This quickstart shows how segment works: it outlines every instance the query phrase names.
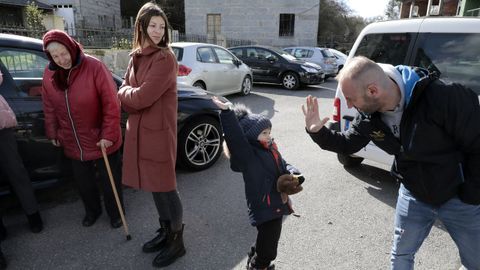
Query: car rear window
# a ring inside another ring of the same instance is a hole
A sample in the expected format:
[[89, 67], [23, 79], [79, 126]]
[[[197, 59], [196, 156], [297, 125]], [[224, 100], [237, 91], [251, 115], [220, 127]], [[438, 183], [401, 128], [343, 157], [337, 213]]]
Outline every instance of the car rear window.
[[311, 58], [313, 55], [314, 51], [310, 49], [305, 49], [301, 48], [299, 49], [295, 49], [293, 55], [297, 58]]
[[329, 50], [327, 49], [321, 49], [321, 52], [324, 58], [335, 58], [334, 54]]
[[185, 49], [178, 47], [172, 47], [172, 49], [174, 53], [176, 56], [178, 62], [182, 61], [183, 55], [183, 50]]
[[383, 33], [381, 34], [373, 34], [365, 35], [358, 47], [355, 53], [356, 56], [361, 55], [366, 57], [376, 62], [383, 63], [388, 63], [393, 65], [406, 64], [406, 57], [409, 45], [412, 38], [413, 33]]
[[461, 83], [470, 88], [480, 95], [480, 34], [464, 33], [426, 33], [419, 39], [424, 41], [417, 47], [414, 65], [426, 68], [431, 72], [437, 72], [444, 81]]

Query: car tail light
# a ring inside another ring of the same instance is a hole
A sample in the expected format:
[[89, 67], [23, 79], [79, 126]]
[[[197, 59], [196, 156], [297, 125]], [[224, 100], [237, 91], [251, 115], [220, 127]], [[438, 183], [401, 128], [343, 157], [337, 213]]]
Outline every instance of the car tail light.
[[325, 59], [324, 62], [326, 64], [331, 64], [332, 65], [336, 63], [337, 62], [333, 59], [329, 58], [330, 59]]
[[341, 117], [340, 116], [341, 111], [340, 104], [340, 100], [337, 96], [334, 101], [333, 116], [333, 120], [337, 122], [340, 122]]
[[189, 74], [192, 70], [192, 69], [184, 65], [179, 65], [179, 67], [178, 71], [177, 76], [185, 76], [189, 75]]

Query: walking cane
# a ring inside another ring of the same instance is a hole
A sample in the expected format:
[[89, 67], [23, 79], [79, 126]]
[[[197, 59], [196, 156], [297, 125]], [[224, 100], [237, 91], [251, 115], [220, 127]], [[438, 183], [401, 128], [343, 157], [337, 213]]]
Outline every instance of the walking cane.
[[105, 163], [109, 178], [111, 184], [115, 199], [121, 218], [126, 235], [126, 240], [130, 240], [132, 239], [129, 233], [128, 228], [124, 214], [122, 206], [119, 199], [117, 191], [112, 174], [110, 166], [106, 152], [104, 145], [102, 143], [101, 148], [101, 149], [103, 157]]

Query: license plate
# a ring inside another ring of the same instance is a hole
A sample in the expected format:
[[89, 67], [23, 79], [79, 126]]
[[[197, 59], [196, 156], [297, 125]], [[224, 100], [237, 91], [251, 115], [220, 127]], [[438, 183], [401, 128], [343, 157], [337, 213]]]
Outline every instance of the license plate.
[[350, 125], [350, 121], [349, 120], [345, 120], [345, 126], [344, 131], [347, 131], [348, 130]]

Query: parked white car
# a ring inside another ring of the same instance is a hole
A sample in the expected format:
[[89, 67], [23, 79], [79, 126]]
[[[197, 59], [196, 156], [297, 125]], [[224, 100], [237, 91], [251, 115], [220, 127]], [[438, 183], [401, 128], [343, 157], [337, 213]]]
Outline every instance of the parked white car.
[[[453, 18], [423, 18], [372, 23], [362, 30], [354, 44], [347, 59], [360, 55], [371, 59], [376, 62], [397, 65], [406, 65], [426, 68], [431, 72], [435, 72], [445, 81], [460, 83], [470, 88], [480, 95], [480, 18], [451, 17]], [[387, 165], [391, 165], [394, 158], [370, 142], [366, 147], [351, 156], [338, 154], [338, 159], [344, 166], [357, 166], [366, 158]], [[354, 108], [348, 108], [341, 90], [337, 87], [334, 103], [333, 120], [330, 124], [330, 128], [340, 131], [346, 131], [349, 127], [357, 112]]]
[[247, 96], [252, 90], [253, 78], [251, 69], [235, 56], [223, 47], [211, 44], [183, 42], [176, 42], [171, 45], [177, 58], [179, 69], [177, 77], [177, 82], [201, 88], [218, 95], [226, 95], [236, 93], [240, 93]]
[[337, 50], [332, 48], [328, 48], [329, 51], [335, 56], [338, 68], [338, 71], [340, 71], [343, 67], [344, 66], [348, 56], [345, 54]]
[[335, 56], [327, 48], [313, 47], [289, 47], [282, 49], [297, 58], [320, 65], [322, 69], [325, 74], [325, 79], [331, 77], [335, 77], [338, 71], [338, 68]]

